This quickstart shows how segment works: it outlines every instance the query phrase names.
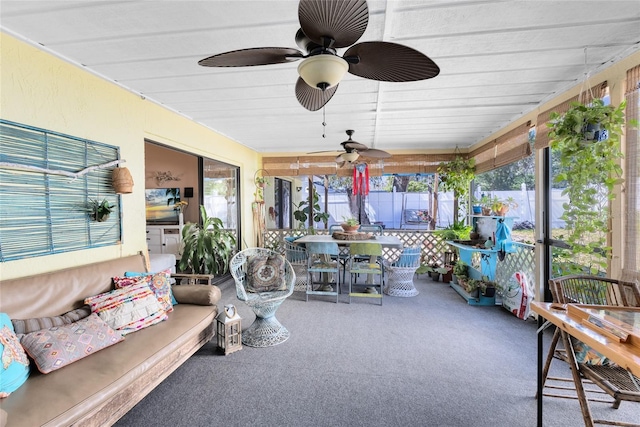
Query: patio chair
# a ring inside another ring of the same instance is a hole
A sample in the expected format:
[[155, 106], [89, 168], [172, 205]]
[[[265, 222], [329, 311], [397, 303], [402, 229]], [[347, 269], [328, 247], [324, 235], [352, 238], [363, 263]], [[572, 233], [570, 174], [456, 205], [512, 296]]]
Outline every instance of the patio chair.
[[[613, 403], [613, 408], [617, 409], [622, 400], [640, 402], [640, 379], [618, 366], [607, 364], [607, 360], [601, 360], [597, 362], [582, 362], [577, 364], [581, 383], [583, 379], [588, 387], [581, 384], [576, 388], [557, 385], [556, 383], [547, 384], [547, 380], [565, 383], [575, 383], [573, 379], [551, 377], [547, 376], [552, 362], [555, 358], [569, 363], [566, 351], [567, 341], [574, 351], [575, 345], [583, 346], [580, 342], [573, 343], [565, 340], [565, 349], [556, 348], [561, 336], [560, 330], [556, 329], [550, 345], [549, 352], [543, 370], [543, 385], [545, 389], [564, 390], [576, 390], [577, 397], [565, 394], [542, 393], [545, 396], [587, 400], [599, 402]], [[603, 305], [640, 307], [640, 289], [638, 285], [613, 279], [591, 276], [572, 275], [555, 278], [548, 281], [555, 302], [562, 304], [572, 303], [596, 305]], [[603, 394], [601, 389], [613, 398], [613, 401], [594, 397], [594, 394]], [[612, 421], [595, 420], [595, 422], [613, 425], [629, 425]], [[601, 390], [592, 388], [591, 384], [597, 385]], [[597, 358], [598, 354], [591, 354], [592, 358]], [[583, 352], [590, 352], [588, 348]]]
[[[336, 304], [339, 298], [340, 286], [340, 262], [338, 258], [340, 252], [337, 243], [306, 243], [306, 249], [308, 254], [307, 261], [307, 273], [306, 300], [308, 301], [309, 295], [336, 295]], [[314, 274], [319, 274], [322, 282], [318, 282], [318, 287], [314, 289], [314, 282], [313, 278]], [[329, 282], [329, 274], [334, 274], [335, 278], [335, 291]]]
[[375, 235], [382, 235], [384, 231], [382, 226], [378, 224], [361, 224], [358, 230], [360, 232], [366, 232], [371, 233]]
[[386, 285], [384, 289], [384, 293], [391, 296], [404, 297], [411, 297], [416, 296], [420, 293], [415, 287], [413, 280], [415, 272], [420, 266], [421, 244], [417, 246], [404, 248], [398, 260], [392, 263], [385, 265], [385, 269], [388, 273]]
[[236, 287], [237, 298], [247, 304], [254, 312], [256, 317], [253, 323], [242, 334], [242, 343], [251, 347], [267, 347], [279, 344], [287, 340], [290, 335], [289, 331], [276, 319], [275, 314], [278, 308], [286, 298], [292, 294], [295, 282], [295, 273], [290, 263], [280, 254], [271, 250], [262, 248], [250, 248], [239, 252], [232, 258], [230, 268]]
[[333, 224], [329, 226], [329, 235], [330, 235], [334, 234], [332, 233], [338, 231], [340, 232], [344, 230], [343, 229], [340, 224]]
[[299, 245], [285, 239], [285, 257], [291, 264], [295, 273], [296, 278], [295, 279], [294, 291], [298, 291], [302, 292], [306, 291], [308, 278], [307, 277], [307, 266], [308, 254], [306, 248], [303, 243]]
[[[370, 233], [374, 235], [383, 235], [384, 231], [383, 227], [378, 224], [363, 224], [359, 227], [358, 231], [364, 233]], [[366, 261], [370, 258], [367, 256], [359, 256], [361, 257], [356, 256], [356, 261], [361, 262]], [[348, 258], [346, 256], [345, 265]]]
[[[349, 272], [349, 304], [352, 297], [379, 298], [382, 306], [384, 266], [382, 258], [382, 246], [378, 243], [353, 243], [350, 245]], [[366, 283], [354, 283], [354, 276], [358, 276], [362, 274], [367, 276]], [[365, 286], [367, 289], [363, 292], [354, 292], [354, 286], [360, 287]], [[363, 261], [358, 261], [362, 257], [368, 257]], [[375, 277], [378, 277], [378, 283], [375, 283]]]

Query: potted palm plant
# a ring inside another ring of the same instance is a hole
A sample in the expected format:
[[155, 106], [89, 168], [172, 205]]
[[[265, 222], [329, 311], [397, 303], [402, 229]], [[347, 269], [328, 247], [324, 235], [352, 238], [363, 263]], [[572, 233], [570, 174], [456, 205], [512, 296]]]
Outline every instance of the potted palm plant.
[[186, 223], [182, 231], [182, 239], [183, 249], [179, 264], [180, 271], [196, 274], [208, 274], [219, 276], [226, 274], [229, 270], [229, 264], [236, 248], [236, 239], [233, 233], [224, 228], [222, 220], [207, 215], [205, 207], [201, 205], [200, 209], [202, 224], [192, 223]]

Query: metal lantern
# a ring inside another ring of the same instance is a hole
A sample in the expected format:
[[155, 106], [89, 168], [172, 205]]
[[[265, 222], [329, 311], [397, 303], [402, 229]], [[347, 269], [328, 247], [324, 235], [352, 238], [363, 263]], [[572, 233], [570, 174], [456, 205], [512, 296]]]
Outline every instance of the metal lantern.
[[242, 349], [242, 327], [241, 322], [242, 318], [238, 315], [235, 305], [229, 304], [224, 306], [223, 312], [222, 310], [216, 318], [217, 322], [217, 346], [223, 350], [225, 355]]

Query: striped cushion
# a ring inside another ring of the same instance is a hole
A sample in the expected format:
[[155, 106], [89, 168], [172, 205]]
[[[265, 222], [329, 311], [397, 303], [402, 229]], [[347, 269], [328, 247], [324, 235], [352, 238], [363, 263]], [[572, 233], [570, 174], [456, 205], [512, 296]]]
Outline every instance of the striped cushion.
[[167, 315], [144, 279], [138, 283], [85, 299], [85, 303], [91, 307], [92, 312], [97, 313], [104, 321], [123, 335], [142, 329], [167, 319]]
[[59, 316], [25, 319], [11, 319], [14, 329], [16, 334], [26, 334], [40, 330], [50, 328], [54, 326], [61, 326], [65, 324], [69, 324], [87, 317], [91, 314], [91, 309], [87, 305]]

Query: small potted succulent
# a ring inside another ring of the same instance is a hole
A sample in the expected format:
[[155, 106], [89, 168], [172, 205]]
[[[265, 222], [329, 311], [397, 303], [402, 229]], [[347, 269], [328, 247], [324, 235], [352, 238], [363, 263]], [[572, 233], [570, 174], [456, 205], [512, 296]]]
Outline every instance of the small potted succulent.
[[340, 225], [346, 234], [347, 233], [355, 233], [359, 229], [360, 225], [359, 221], [356, 219], [352, 217], [343, 217], [343, 221]]

